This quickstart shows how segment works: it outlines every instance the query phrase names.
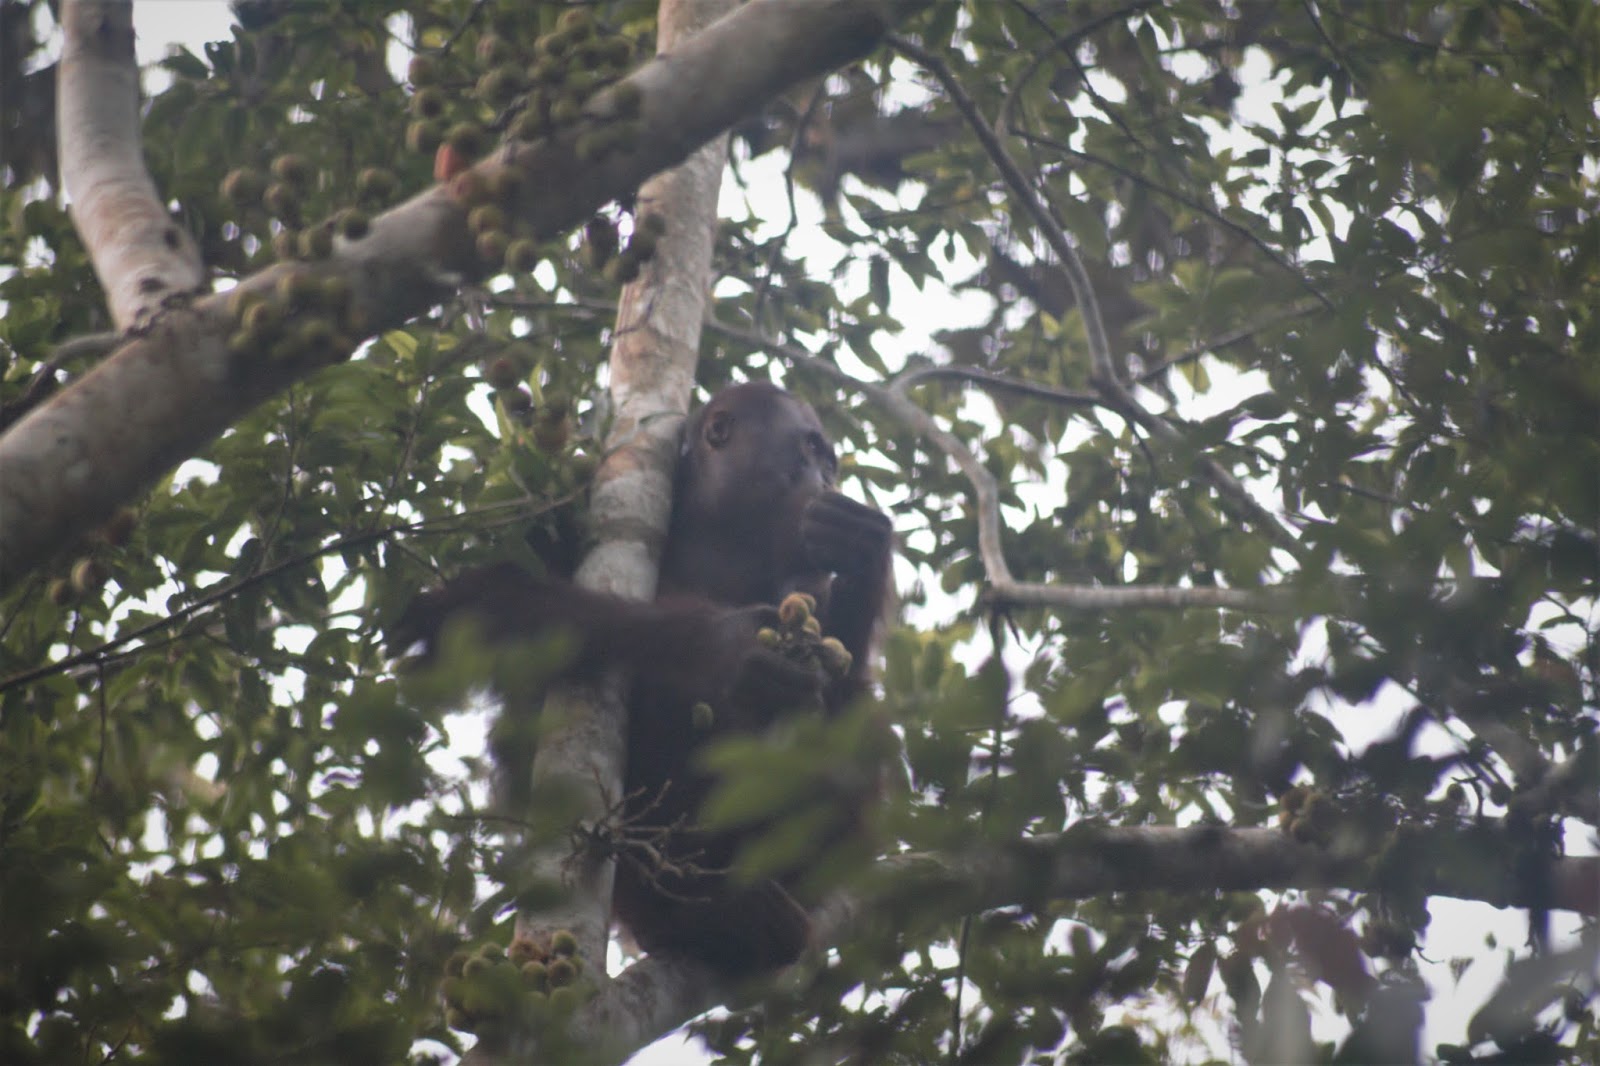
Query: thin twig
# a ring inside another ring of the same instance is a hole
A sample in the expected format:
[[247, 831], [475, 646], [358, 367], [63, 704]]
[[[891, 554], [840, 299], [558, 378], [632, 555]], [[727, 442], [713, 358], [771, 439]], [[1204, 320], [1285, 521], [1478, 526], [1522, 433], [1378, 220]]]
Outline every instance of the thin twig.
[[1313, 4], [1308, 0], [1301, 0], [1301, 5], [1320, 38], [1332, 53], [1336, 62], [1358, 89], [1364, 89], [1362, 79], [1358, 76], [1342, 48], [1331, 38]]
[[[1147, 146], [1122, 117], [1120, 113], [1094, 86], [1087, 67], [1078, 56], [1075, 50], [1069, 50], [1065, 54], [1077, 74], [1084, 92], [1101, 112], [1115, 125], [1130, 142], [1140, 149], [1140, 155], [1161, 159], [1160, 155]], [[1051, 28], [1035, 11], [1024, 5], [1018, 5], [1023, 14], [1047, 32]]]
[[824, 94], [820, 85], [812, 94], [805, 109], [797, 118], [789, 147], [789, 165], [784, 168], [784, 180], [789, 217], [785, 229], [772, 240], [772, 248], [767, 258], [766, 268], [754, 293], [753, 308], [758, 321], [775, 275], [774, 271], [790, 237], [798, 226], [798, 212], [795, 191], [795, 166], [804, 137], [817, 113]]
[[[204, 610], [285, 572], [331, 554], [406, 533], [440, 535], [471, 527], [470, 519], [502, 511], [527, 509], [527, 500], [512, 500], [441, 519], [398, 524], [346, 536], [263, 569], [201, 596], [193, 602], [167, 615], [77, 654], [8, 677], [0, 682], [0, 693], [37, 680], [99, 661], [118, 648], [181, 622]], [[529, 513], [538, 515], [565, 505], [578, 497], [576, 490]]]
[[1235, 345], [1271, 327], [1316, 311], [1319, 306], [1308, 302], [1301, 302], [1278, 310], [1260, 320], [1234, 329], [1202, 342], [1143, 371], [1135, 378], [1135, 382], [1142, 384], [1158, 378], [1174, 367], [1202, 356]]
[[[996, 129], [1003, 133], [1012, 131], [1010, 119], [1016, 100], [1051, 52], [1062, 51], [1077, 65], [1076, 53], [1071, 49], [1080, 41], [1103, 26], [1160, 4], [1165, 0], [1134, 0], [1122, 7], [1110, 10], [1058, 35], [1053, 35], [1050, 48], [1039, 48], [1030, 63], [1014, 80], [1014, 85], [1003, 101], [995, 122]], [[1029, 7], [1013, 0], [1013, 5], [1036, 23], [1048, 29], [1048, 24]]]
[[896, 35], [888, 35], [888, 43], [927, 69], [941, 84], [961, 112], [1017, 199], [1039, 227], [1059, 259], [1084, 319], [1091, 358], [1097, 374], [1114, 378], [1109, 344], [1097, 298], [1081, 260], [1061, 229], [1003, 146], [994, 130], [944, 62], [912, 41]]
[[1110, 160], [1072, 148], [1052, 138], [1024, 131], [1017, 131], [1017, 136], [1031, 144], [1037, 144], [1108, 170], [1158, 195], [1169, 199], [1209, 219], [1245, 240], [1291, 277], [1327, 310], [1336, 310], [1333, 301], [1323, 293], [1293, 264], [1263, 239], [1245, 226], [1228, 218], [1219, 211], [1141, 175]]
[[[1155, 415], [1145, 409], [1121, 382], [1114, 365], [1098, 301], [1080, 257], [1058, 222], [1001, 143], [997, 134], [944, 62], [915, 43], [891, 33], [887, 42], [926, 68], [939, 81], [965, 118], [1014, 196], [1038, 228], [1058, 260], [1068, 280], [1083, 319], [1093, 370], [1090, 379], [1109, 407], [1168, 444], [1181, 444], [1183, 439], [1173, 422]], [[1202, 456], [1196, 464], [1198, 472], [1215, 487], [1224, 504], [1264, 533], [1278, 547], [1298, 558], [1303, 549], [1294, 534], [1255, 500], [1231, 473], [1209, 456]]]
[[904, 391], [926, 381], [949, 378], [972, 382], [991, 392], [1008, 393], [1028, 398], [1075, 406], [1101, 406], [1104, 400], [1098, 393], [1080, 390], [1072, 390], [1015, 379], [996, 372], [974, 367], [946, 365], [925, 365], [909, 369], [896, 377], [895, 386]]

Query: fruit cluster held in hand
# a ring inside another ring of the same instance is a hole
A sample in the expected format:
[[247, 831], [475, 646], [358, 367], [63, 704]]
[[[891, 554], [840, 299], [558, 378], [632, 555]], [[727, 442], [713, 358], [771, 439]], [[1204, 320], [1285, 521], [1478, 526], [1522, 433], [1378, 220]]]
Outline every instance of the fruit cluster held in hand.
[[851, 654], [838, 638], [822, 636], [821, 624], [816, 615], [816, 599], [809, 594], [795, 591], [786, 597], [778, 607], [779, 628], [764, 627], [757, 632], [757, 640], [767, 647], [780, 652], [794, 662], [821, 667], [830, 678], [839, 679], [848, 675], [853, 661]]

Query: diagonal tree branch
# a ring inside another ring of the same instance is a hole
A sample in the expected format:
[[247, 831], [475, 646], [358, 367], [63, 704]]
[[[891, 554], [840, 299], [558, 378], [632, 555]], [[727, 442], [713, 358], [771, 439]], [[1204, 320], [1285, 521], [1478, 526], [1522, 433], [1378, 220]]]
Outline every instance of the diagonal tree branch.
[[[0, 591], [6, 588], [219, 435], [252, 407], [318, 368], [309, 360], [280, 361], [229, 355], [227, 340], [235, 325], [229, 297], [218, 295], [161, 316], [83, 379], [31, 412], [0, 438]], [[507, 212], [538, 235], [563, 233], [610, 200], [631, 192], [648, 176], [674, 164], [797, 81], [854, 60], [878, 45], [888, 27], [924, 7], [929, 0], [755, 0], [726, 17], [669, 55], [658, 57], [586, 105], [590, 115], [611, 115], [624, 94], [639, 97], [641, 135], [598, 163], [579, 162], [574, 131], [539, 143], [506, 146], [475, 169], [516, 168], [522, 179]], [[352, 312], [373, 331], [399, 326], [487, 268], [475, 256], [463, 206], [446, 187], [434, 187], [378, 217], [367, 238], [340, 246], [316, 271], [341, 276], [351, 291]], [[241, 296], [268, 292], [291, 267], [279, 265], [246, 279], [237, 287]]]
[[1041, 145], [1066, 156], [1103, 168], [1157, 195], [1171, 200], [1208, 219], [1244, 240], [1290, 277], [1313, 298], [1322, 309], [1333, 312], [1336, 304], [1310, 281], [1299, 268], [1249, 228], [1229, 218], [1216, 209], [1105, 158], [1075, 149], [1057, 140], [1018, 129], [1016, 136], [1031, 144]]
[[[1120, 892], [1171, 891], [1195, 893], [1268, 889], [1344, 889], [1360, 891], [1382, 887], [1370, 840], [1328, 847], [1298, 842], [1279, 829], [1151, 826], [1114, 827], [1080, 824], [1060, 833], [1024, 838], [996, 848], [980, 848], [962, 856], [907, 854], [880, 860], [879, 868], [911, 875], [900, 891], [949, 900], [951, 913], [1057, 899], [1085, 899]], [[1538, 900], [1507, 865], [1480, 861], [1508, 846], [1496, 826], [1479, 828], [1425, 830], [1416, 837], [1407, 868], [1427, 894], [1481, 901], [1504, 907], [1552, 907], [1590, 916], [1600, 913], [1600, 855], [1549, 859], [1553, 900]], [[828, 942], [838, 942], [847, 926], [876, 912], [877, 902], [858, 895], [843, 895], [833, 902], [818, 923]]]

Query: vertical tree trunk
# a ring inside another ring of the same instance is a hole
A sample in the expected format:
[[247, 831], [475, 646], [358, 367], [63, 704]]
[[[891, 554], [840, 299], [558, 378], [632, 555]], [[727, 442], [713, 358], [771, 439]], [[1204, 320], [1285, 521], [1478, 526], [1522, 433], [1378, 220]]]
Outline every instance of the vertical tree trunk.
[[[709, 284], [721, 176], [727, 157], [727, 136], [718, 136], [680, 165], [648, 180], [638, 191], [636, 219], [655, 213], [667, 222], [666, 232], [640, 276], [622, 290], [609, 363], [614, 420], [603, 449], [606, 458], [595, 480], [590, 507], [597, 542], [577, 572], [579, 585], [637, 599], [653, 598], [670, 514], [672, 479], [682, 423], [690, 402]], [[555, 727], [541, 736], [533, 770], [535, 793], [553, 784], [582, 796], [584, 821], [597, 822], [622, 796], [627, 678], [614, 677], [598, 685], [567, 685], [550, 694], [541, 711]], [[542, 943], [558, 928], [576, 934], [587, 975], [603, 984], [615, 862], [599, 856], [575, 864], [564, 842], [542, 854], [528, 872], [530, 880], [560, 880], [570, 893], [565, 905], [517, 916], [517, 938]], [[658, 23], [658, 54], [670, 53], [682, 41], [737, 6], [737, 0], [661, 0]], [[538, 1054], [535, 1034], [519, 1034], [491, 1059], [489, 1048], [474, 1049], [468, 1063], [524, 1061]]]

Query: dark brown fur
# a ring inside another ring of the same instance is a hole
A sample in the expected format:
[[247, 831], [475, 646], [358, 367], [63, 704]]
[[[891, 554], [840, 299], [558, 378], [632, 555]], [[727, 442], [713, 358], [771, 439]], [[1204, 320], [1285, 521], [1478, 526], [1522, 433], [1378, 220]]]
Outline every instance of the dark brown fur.
[[[676, 476], [673, 514], [662, 562], [659, 597], [654, 604], [630, 602], [532, 575], [510, 564], [474, 572], [419, 598], [398, 629], [405, 637], [433, 643], [448, 616], [477, 614], [491, 639], [565, 628], [577, 639], [570, 676], [585, 676], [617, 663], [632, 671], [625, 790], [630, 831], [657, 831], [661, 865], [623, 853], [616, 881], [616, 917], [648, 952], [679, 951], [732, 974], [771, 969], [794, 961], [806, 945], [810, 920], [789, 892], [803, 870], [753, 885], [737, 884], [726, 875], [748, 833], [698, 831], [692, 823], [713, 782], [695, 762], [707, 739], [739, 732], [760, 733], [779, 716], [809, 709], [837, 713], [866, 688], [872, 641], [889, 593], [892, 536], [888, 518], [833, 491], [836, 462], [831, 446], [810, 406], [771, 384], [755, 383], [725, 388], [689, 420]], [[838, 638], [854, 656], [849, 675], [833, 680], [760, 645], [755, 636], [783, 597], [794, 590], [813, 594], [824, 633]], [[713, 727], [696, 729], [693, 708], [700, 701], [713, 707]]]

